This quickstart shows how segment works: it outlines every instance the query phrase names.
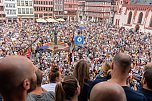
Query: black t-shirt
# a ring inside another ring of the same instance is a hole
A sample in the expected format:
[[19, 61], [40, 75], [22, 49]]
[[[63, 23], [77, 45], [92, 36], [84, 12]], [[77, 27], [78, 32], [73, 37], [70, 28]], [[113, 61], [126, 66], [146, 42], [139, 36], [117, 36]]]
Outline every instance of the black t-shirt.
[[2, 101], [2, 97], [0, 95], [0, 101]]
[[80, 95], [78, 97], [78, 101], [88, 101], [91, 89], [92, 81], [87, 81], [89, 82], [86, 82], [81, 90]]
[[137, 91], [140, 93], [141, 93], [146, 97], [147, 101], [152, 101], [152, 91], [142, 88], [141, 88]]
[[146, 101], [146, 97], [144, 95], [137, 92], [126, 86], [122, 86], [126, 94], [127, 101]]

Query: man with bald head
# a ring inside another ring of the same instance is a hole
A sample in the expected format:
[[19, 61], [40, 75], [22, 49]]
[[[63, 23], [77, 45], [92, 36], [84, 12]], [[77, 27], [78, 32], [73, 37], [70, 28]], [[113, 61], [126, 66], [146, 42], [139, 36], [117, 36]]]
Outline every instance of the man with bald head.
[[131, 60], [130, 56], [124, 53], [120, 53], [116, 55], [113, 60], [112, 67], [111, 79], [108, 81], [111, 82], [116, 83], [123, 87], [124, 90], [127, 98], [127, 101], [144, 101], [146, 100], [144, 95], [136, 92], [132, 90], [132, 89], [127, 86], [127, 80], [129, 76], [129, 72], [131, 71]]
[[115, 83], [103, 82], [96, 84], [93, 88], [90, 95], [90, 101], [127, 101], [126, 98], [125, 92], [124, 92], [123, 88], [119, 85]]
[[1, 59], [0, 60], [0, 93], [2, 96], [4, 101], [26, 101], [27, 95], [27, 93], [33, 90], [36, 86], [36, 82], [35, 67], [30, 60], [25, 57], [21, 56], [8, 56]]

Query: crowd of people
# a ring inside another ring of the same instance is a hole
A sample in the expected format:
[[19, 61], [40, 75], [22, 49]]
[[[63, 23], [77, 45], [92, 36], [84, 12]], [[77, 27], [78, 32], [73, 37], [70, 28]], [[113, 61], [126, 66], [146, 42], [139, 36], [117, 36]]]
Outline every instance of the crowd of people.
[[[66, 101], [88, 101], [89, 98], [92, 101], [109, 101], [112, 99], [118, 101], [152, 101], [152, 87], [152, 64], [149, 62], [152, 62], [152, 33], [135, 32], [128, 29], [122, 28], [117, 28], [113, 26], [107, 24], [106, 26], [99, 22], [98, 23], [88, 22], [85, 21], [80, 23], [76, 22], [70, 22], [46, 23], [35, 23], [31, 20], [25, 20], [18, 23], [17, 22], [11, 23], [2, 23], [0, 27], [0, 82], [0, 87], [1, 85], [0, 93], [5, 101]], [[54, 33], [57, 33], [57, 42], [62, 42], [69, 45], [69, 49], [64, 49], [57, 51], [46, 49], [42, 49], [41, 47], [55, 40]], [[74, 36], [84, 36], [85, 41], [83, 45], [74, 45]], [[114, 96], [108, 97], [109, 94]], [[68, 55], [71, 53], [72, 51], [72, 55]]]

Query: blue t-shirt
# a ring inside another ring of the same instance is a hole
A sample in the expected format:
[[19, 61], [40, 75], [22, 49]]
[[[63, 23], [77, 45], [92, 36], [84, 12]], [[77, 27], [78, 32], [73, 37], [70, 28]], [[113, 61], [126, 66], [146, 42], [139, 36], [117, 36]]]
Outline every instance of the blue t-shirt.
[[142, 88], [141, 88], [137, 91], [140, 93], [141, 93], [146, 97], [147, 101], [152, 101], [152, 91]]
[[133, 90], [127, 86], [122, 86], [124, 90], [126, 95], [127, 101], [147, 101], [145, 96], [144, 95], [137, 92]]

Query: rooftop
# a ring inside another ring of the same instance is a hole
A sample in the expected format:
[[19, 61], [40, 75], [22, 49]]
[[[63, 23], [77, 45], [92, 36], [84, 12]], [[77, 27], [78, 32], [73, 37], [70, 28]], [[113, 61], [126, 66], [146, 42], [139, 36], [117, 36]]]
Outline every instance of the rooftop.
[[113, 2], [110, 0], [86, 0], [86, 2]]

